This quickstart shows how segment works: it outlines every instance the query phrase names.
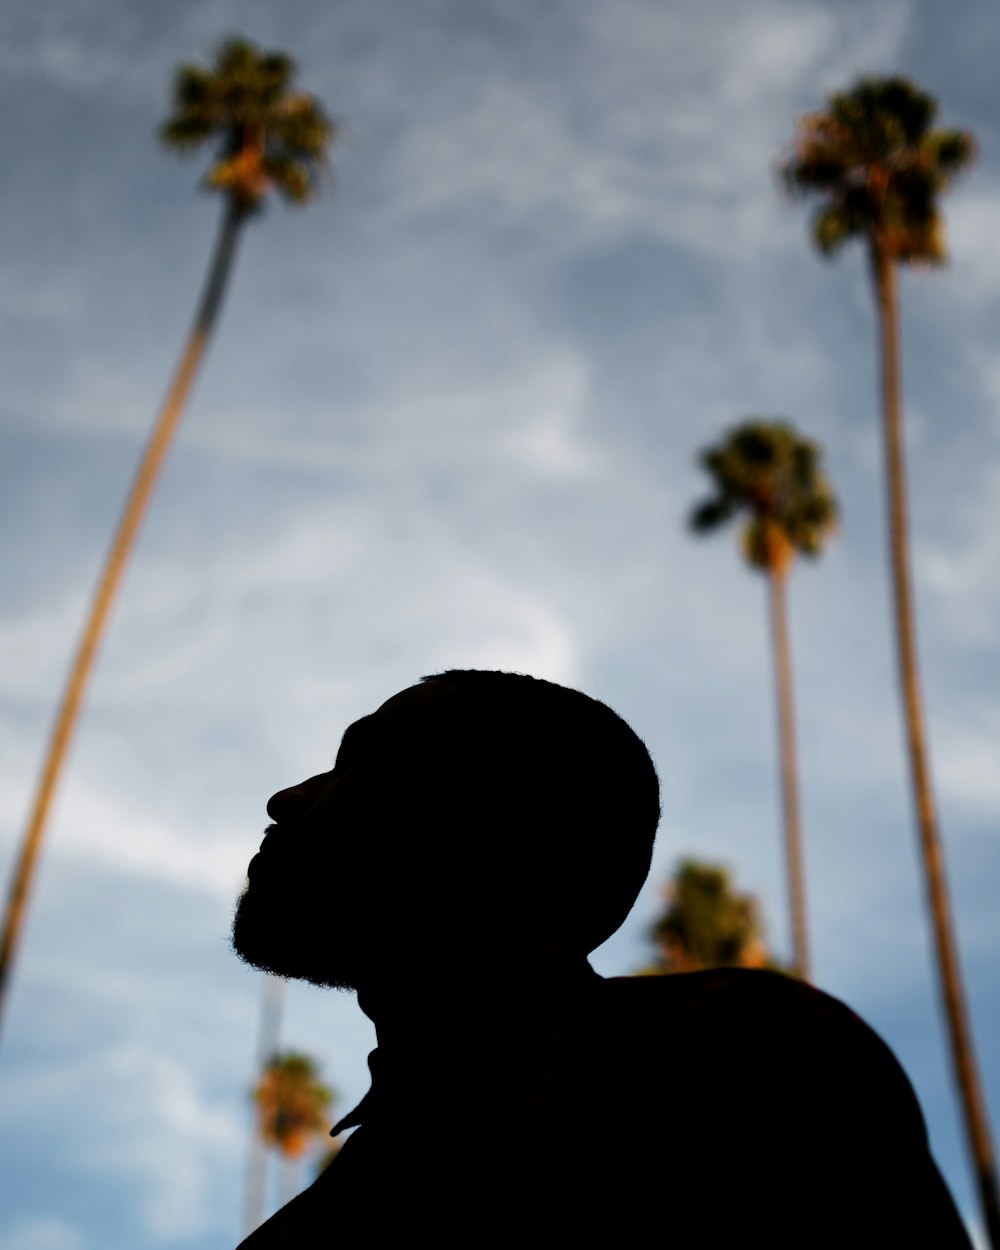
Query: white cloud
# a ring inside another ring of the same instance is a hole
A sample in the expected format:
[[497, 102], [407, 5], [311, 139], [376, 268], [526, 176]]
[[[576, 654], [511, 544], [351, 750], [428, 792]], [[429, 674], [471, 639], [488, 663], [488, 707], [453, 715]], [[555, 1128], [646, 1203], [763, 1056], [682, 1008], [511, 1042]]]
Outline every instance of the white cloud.
[[[230, 1174], [246, 1140], [246, 1129], [230, 1107], [207, 1100], [189, 1071], [170, 1056], [138, 1043], [123, 1041], [98, 1054], [89, 1054], [64, 1063], [57, 1072], [47, 1065], [23, 1069], [20, 1081], [4, 1096], [5, 1116], [11, 1124], [29, 1116], [50, 1114], [61, 1105], [72, 1105], [77, 1113], [101, 1125], [100, 1137], [74, 1165], [82, 1171], [116, 1176], [137, 1189], [139, 1214], [152, 1241], [169, 1242], [211, 1229], [231, 1228], [236, 1222], [237, 1195], [232, 1195], [232, 1212], [219, 1199], [231, 1184]], [[77, 1250], [83, 1240], [67, 1240], [73, 1231], [64, 1232], [56, 1221], [37, 1221], [27, 1229], [37, 1239], [47, 1234], [51, 1240], [24, 1241], [24, 1250]]]
[[[11, 420], [25, 427], [54, 429], [71, 434], [102, 438], [117, 437], [135, 443], [137, 456], [151, 428], [167, 385], [168, 376], [153, 384], [141, 379], [135, 361], [123, 358], [112, 364], [81, 353], [68, 352], [60, 363], [68, 375], [54, 390], [48, 390], [49, 378], [43, 378], [33, 386], [28, 383], [8, 394], [7, 402]], [[87, 334], [87, 317], [84, 309], [74, 308], [68, 300], [60, 310], [47, 308], [56, 299], [43, 296], [41, 306], [34, 314], [45, 321], [50, 335], [62, 320], [73, 323], [73, 333], [82, 340]], [[32, 315], [32, 306], [29, 302], [26, 315]], [[128, 480], [122, 482], [123, 492]]]
[[82, 1234], [74, 1227], [62, 1220], [43, 1216], [19, 1221], [2, 1233], [2, 1243], [5, 1250], [84, 1250], [86, 1243]]
[[917, 551], [917, 568], [922, 582], [934, 597], [936, 609], [952, 637], [970, 644], [988, 643], [996, 638], [1000, 624], [1000, 579], [996, 576], [1000, 565], [1000, 465], [991, 465], [983, 458], [987, 467], [981, 479], [981, 486], [960, 502], [959, 534], [947, 544], [926, 542]]
[[969, 339], [971, 345], [967, 356], [970, 375], [979, 383], [979, 388], [984, 400], [984, 406], [992, 421], [993, 431], [1000, 436], [1000, 355], [997, 351], [993, 335], [988, 332], [982, 336], [983, 322], [977, 318], [975, 326], [970, 328]]
[[62, 594], [59, 601], [0, 622], [0, 654], [17, 657], [17, 664], [4, 664], [0, 670], [0, 693], [7, 697], [29, 695], [55, 678], [57, 670], [68, 662], [68, 649], [75, 641], [75, 631], [82, 621], [85, 601], [81, 594]]
[[580, 422], [590, 400], [590, 375], [585, 359], [572, 345], [559, 342], [533, 343], [509, 334], [499, 367], [448, 356], [436, 363], [410, 358], [394, 361], [361, 403], [339, 405], [335, 413], [299, 405], [290, 414], [267, 407], [217, 408], [207, 420], [192, 423], [184, 433], [185, 447], [236, 461], [368, 475], [370, 482], [400, 477], [417, 478], [416, 468], [424, 464], [447, 468], [500, 455], [545, 471], [581, 472], [593, 463], [593, 452], [581, 433]]
[[[107, 2], [84, 11], [54, 5], [41, 8], [29, 3], [11, 3], [3, 8], [4, 23], [0, 30], [0, 64], [6, 76], [16, 81], [39, 81], [74, 94], [126, 99], [132, 104], [161, 98], [164, 78], [164, 52], [161, 40], [150, 39], [146, 14], [126, 3]], [[219, 4], [209, 0], [199, 6], [177, 6], [170, 40], [188, 56], [197, 55], [216, 41], [230, 20]], [[246, 0], [247, 20], [254, 4]]]
[[233, 898], [247, 855], [248, 834], [246, 830], [220, 831], [216, 826], [209, 837], [201, 831], [181, 832], [138, 803], [95, 788], [78, 775], [69, 777], [61, 804], [59, 853], [68, 856], [81, 856], [119, 872], [133, 873], [214, 893], [228, 900]]
[[946, 202], [945, 213], [950, 262], [947, 289], [950, 303], [969, 304], [979, 310], [1000, 300], [1000, 261], [996, 247], [996, 224], [1000, 217], [1000, 187], [986, 183], [970, 171], [968, 185], [964, 180]]
[[[428, 655], [431, 668], [454, 667], [500, 668], [523, 672], [572, 686], [576, 669], [576, 648], [572, 629], [538, 595], [483, 568], [457, 566], [449, 570], [410, 605], [410, 620], [417, 626], [433, 626], [427, 633], [440, 639], [431, 645]], [[447, 623], [447, 631], [439, 628]]]
[[41, 278], [32, 284], [24, 283], [18, 284], [13, 276], [8, 274], [0, 293], [0, 315], [21, 320], [36, 320], [52, 325], [75, 322], [85, 311], [85, 301], [82, 292], [71, 278], [50, 276]]
[[646, 0], [620, 0], [614, 5], [581, 5], [572, 86], [553, 93], [545, 82], [486, 72], [467, 83], [465, 98], [456, 102], [454, 84], [406, 135], [396, 159], [392, 216], [446, 215], [468, 206], [501, 226], [528, 222], [544, 229], [553, 246], [600, 242], [635, 234], [671, 241], [726, 260], [755, 259], [758, 251], [799, 245], [780, 211], [780, 198], [769, 176], [768, 161], [788, 138], [803, 96], [841, 83], [843, 76], [892, 58], [903, 36], [905, 9], [899, 4], [870, 6], [864, 24], [839, 20], [817, 5], [655, 5]]
[[962, 723], [940, 719], [933, 729], [935, 771], [942, 795], [954, 808], [964, 808], [984, 816], [993, 816], [1000, 808], [1000, 706], [967, 709], [968, 720]]
[[[49, 854], [66, 860], [82, 859], [118, 873], [134, 874], [208, 893], [231, 902], [240, 886], [242, 869], [252, 849], [252, 832], [222, 828], [213, 820], [212, 832], [179, 830], [138, 798], [132, 799], [121, 792], [133, 783], [133, 778], [117, 778], [114, 790], [71, 768], [55, 803], [51, 823], [58, 826], [58, 837], [53, 838]], [[2, 808], [7, 830], [18, 830], [23, 819], [24, 777], [33, 777], [33, 770], [18, 765], [17, 755], [7, 761], [11, 771], [3, 788]]]
[[211, 1227], [227, 1226], [235, 1222], [221, 1202], [216, 1178], [245, 1145], [246, 1129], [229, 1110], [209, 1103], [198, 1090], [190, 1072], [168, 1056], [136, 1046], [122, 1046], [101, 1060], [103, 1071], [95, 1074], [99, 1088], [115, 1106], [105, 1121], [107, 1145], [96, 1150], [90, 1165], [99, 1169], [110, 1168], [134, 1177], [143, 1192], [140, 1208], [151, 1235], [155, 1240], [174, 1241]]
[[568, 352], [554, 356], [548, 368], [525, 380], [518, 389], [521, 393], [508, 396], [507, 410], [519, 424], [502, 438], [501, 445], [528, 466], [540, 472], [574, 475], [584, 474], [594, 466], [593, 450], [585, 445], [579, 429], [580, 417], [586, 410], [590, 395], [590, 383], [581, 358]]

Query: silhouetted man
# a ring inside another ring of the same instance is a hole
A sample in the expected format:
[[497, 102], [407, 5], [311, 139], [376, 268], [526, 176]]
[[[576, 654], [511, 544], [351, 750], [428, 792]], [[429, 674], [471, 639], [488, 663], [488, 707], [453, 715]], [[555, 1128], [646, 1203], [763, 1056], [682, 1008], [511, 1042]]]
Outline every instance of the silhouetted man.
[[644, 744], [610, 708], [572, 689], [500, 671], [449, 671], [397, 695], [346, 730], [334, 768], [270, 798], [270, 825], [235, 914], [233, 948], [254, 967], [321, 985], [354, 988], [378, 1032], [370, 1092], [337, 1129], [359, 1126], [321, 1177], [242, 1244], [249, 1250], [410, 1243], [422, 1246], [762, 1247], [967, 1250], [970, 1244], [929, 1151], [922, 1115], [908, 1081], [886, 1045], [841, 1003], [791, 979], [763, 972], [724, 970], [659, 978], [600, 979], [586, 957], [623, 922], [648, 872], [659, 808], [657, 776]]

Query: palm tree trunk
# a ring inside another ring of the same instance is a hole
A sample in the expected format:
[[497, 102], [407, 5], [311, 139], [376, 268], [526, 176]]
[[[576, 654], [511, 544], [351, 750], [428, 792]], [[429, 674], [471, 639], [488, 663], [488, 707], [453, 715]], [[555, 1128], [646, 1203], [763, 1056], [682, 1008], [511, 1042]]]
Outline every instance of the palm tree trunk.
[[[267, 1189], [267, 1147], [259, 1130], [260, 1121], [258, 1108], [254, 1107], [245, 1181], [243, 1219], [243, 1238], [247, 1237], [263, 1223], [266, 1211]], [[285, 982], [277, 977], [267, 974], [263, 977], [263, 989], [259, 1021], [257, 1059], [257, 1080], [261, 1078], [268, 1063], [278, 1054], [280, 1043], [281, 1021], [284, 999]]]
[[302, 1164], [300, 1159], [281, 1156], [280, 1160], [278, 1202], [279, 1207], [285, 1206], [295, 1198], [302, 1188]]
[[48, 814], [80, 713], [87, 686], [113, 601], [159, 474], [212, 333], [229, 277], [245, 210], [231, 200], [225, 210], [209, 274], [189, 337], [141, 460], [102, 571], [62, 697], [11, 884], [0, 949], [0, 1022], [3, 1014], [13, 960], [23, 925]]
[[790, 647], [787, 620], [787, 571], [772, 567], [767, 574], [777, 702], [783, 812], [794, 965], [796, 974], [804, 980], [810, 980], [811, 972], [807, 933], [804, 877], [798, 785]]
[[873, 243], [871, 257], [880, 328], [883, 408], [891, 560], [899, 670], [912, 789], [915, 805], [926, 892], [936, 948], [940, 990], [948, 1029], [954, 1074], [958, 1088], [985, 1224], [993, 1250], [1000, 1250], [1000, 1201], [991, 1137], [962, 980], [933, 791], [918, 669], [915, 615], [908, 540], [908, 513], [901, 394], [897, 268], [894, 260]]

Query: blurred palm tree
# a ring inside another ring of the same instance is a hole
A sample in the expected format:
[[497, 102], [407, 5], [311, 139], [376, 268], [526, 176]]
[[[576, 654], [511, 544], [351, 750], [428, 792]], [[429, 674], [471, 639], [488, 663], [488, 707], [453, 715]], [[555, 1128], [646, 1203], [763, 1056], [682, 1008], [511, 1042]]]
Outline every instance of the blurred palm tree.
[[968, 131], [935, 129], [938, 101], [904, 77], [862, 78], [848, 91], [831, 94], [825, 109], [799, 118], [794, 149], [781, 168], [789, 190], [819, 201], [813, 221], [814, 242], [822, 254], [832, 257], [848, 241], [860, 239], [866, 250], [873, 285], [880, 335], [881, 381], [891, 565], [899, 675], [912, 788], [927, 897], [935, 942], [939, 978], [954, 1067], [985, 1220], [993, 1249], [1000, 1250], [1000, 1205], [994, 1156], [964, 992], [932, 782], [919, 675], [911, 569], [903, 423], [898, 284], [899, 264], [934, 266], [947, 260], [939, 197], [976, 156], [976, 142]]
[[291, 1199], [296, 1191], [300, 1165], [309, 1147], [330, 1128], [329, 1110], [334, 1098], [333, 1091], [319, 1080], [317, 1065], [309, 1056], [297, 1052], [289, 1051], [272, 1056], [252, 1094], [257, 1110], [257, 1133], [265, 1146], [275, 1149], [286, 1166], [284, 1202]]
[[[265, 974], [261, 977], [262, 991], [258, 1028], [256, 1067], [258, 1082], [262, 1081], [273, 1056], [279, 1053], [281, 1028], [287, 982], [277, 976]], [[251, 1127], [243, 1196], [243, 1236], [249, 1236], [265, 1219], [267, 1179], [267, 1145], [258, 1130], [258, 1117], [255, 1113]]]
[[821, 453], [816, 444], [799, 436], [791, 425], [778, 421], [751, 420], [730, 430], [722, 442], [702, 452], [701, 463], [713, 479], [715, 493], [693, 509], [690, 526], [697, 532], [710, 532], [738, 515], [745, 515], [742, 537], [744, 555], [751, 567], [762, 571], [768, 579], [770, 616], [776, 680], [785, 842], [795, 971], [804, 980], [810, 977], [790, 650], [787, 620], [787, 578], [796, 552], [816, 557], [837, 520], [837, 506], [832, 490], [820, 467]]
[[224, 204], [219, 233], [195, 319], [140, 463], [98, 582], [61, 701], [12, 880], [0, 949], [0, 1019], [46, 822], [108, 616], [157, 479], [217, 321], [243, 226], [274, 190], [292, 204], [303, 204], [312, 198], [336, 128], [314, 97], [292, 89], [296, 66], [284, 53], [264, 52], [245, 39], [234, 37], [221, 44], [211, 67], [185, 63], [176, 71], [173, 87], [173, 112], [160, 129], [160, 138], [169, 149], [185, 152], [215, 140], [215, 158], [204, 180], [205, 187], [223, 194]]
[[729, 871], [723, 866], [687, 858], [680, 862], [667, 888], [665, 909], [650, 932], [658, 951], [657, 964], [643, 971], [645, 975], [689, 972], [721, 967], [776, 968], [764, 940], [758, 902], [754, 895], [739, 893], [733, 887]]

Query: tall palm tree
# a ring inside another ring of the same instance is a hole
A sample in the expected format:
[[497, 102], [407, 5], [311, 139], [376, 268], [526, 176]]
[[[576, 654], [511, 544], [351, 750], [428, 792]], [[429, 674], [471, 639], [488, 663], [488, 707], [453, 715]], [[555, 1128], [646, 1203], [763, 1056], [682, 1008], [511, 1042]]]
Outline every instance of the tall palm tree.
[[821, 452], [816, 444], [799, 436], [792, 426], [783, 422], [753, 420], [731, 429], [723, 441], [702, 453], [701, 462], [712, 477], [716, 493], [694, 508], [690, 524], [696, 532], [710, 532], [740, 513], [746, 517], [741, 537], [747, 563], [767, 576], [776, 685], [786, 857], [795, 973], [806, 980], [810, 975], [790, 653], [787, 619], [787, 580], [796, 551], [815, 558], [838, 518], [836, 500], [820, 466]]
[[285, 1166], [286, 1191], [282, 1201], [288, 1201], [294, 1196], [300, 1163], [310, 1145], [330, 1128], [329, 1109], [334, 1099], [333, 1091], [319, 1080], [317, 1064], [309, 1056], [296, 1052], [289, 1051], [272, 1055], [252, 1095], [257, 1109], [257, 1133], [264, 1144], [277, 1150]]
[[898, 285], [899, 264], [938, 265], [947, 259], [939, 197], [975, 157], [976, 143], [969, 132], [934, 128], [938, 102], [904, 77], [861, 78], [849, 91], [830, 95], [825, 109], [799, 119], [794, 149], [781, 168], [789, 190], [819, 200], [812, 229], [819, 252], [831, 257], [848, 241], [859, 239], [867, 251], [880, 333], [881, 389], [891, 563], [898, 664], [910, 774], [927, 899], [932, 923], [940, 985], [954, 1068], [985, 1221], [992, 1246], [1000, 1250], [1000, 1202], [991, 1136], [968, 1014], [953, 923], [931, 773], [919, 676], [908, 528], [908, 505], [904, 451]]
[[[273, 1057], [279, 1053], [281, 1026], [287, 982], [276, 976], [265, 973], [262, 977], [262, 996], [259, 1016], [256, 1067], [259, 1082], [263, 1081]], [[243, 1213], [243, 1236], [249, 1236], [265, 1219], [267, 1175], [267, 1144], [259, 1130], [259, 1115], [255, 1114], [251, 1130], [245, 1175]]]
[[173, 89], [173, 112], [159, 132], [164, 145], [184, 153], [214, 139], [218, 145], [204, 185], [223, 195], [224, 207], [216, 245], [195, 319], [140, 463], [96, 588], [60, 704], [12, 880], [0, 949], [0, 1019], [49, 810], [80, 712], [91, 671], [119, 584], [158, 476], [215, 327], [243, 227], [273, 189], [294, 205], [312, 199], [335, 128], [315, 98], [291, 88], [297, 67], [283, 53], [265, 52], [240, 37], [222, 43], [211, 68], [185, 63], [176, 72]]

